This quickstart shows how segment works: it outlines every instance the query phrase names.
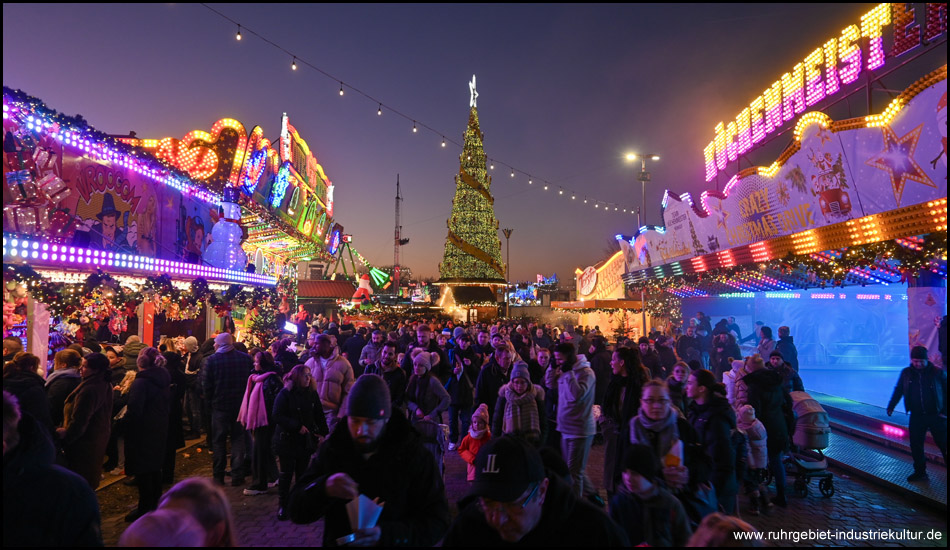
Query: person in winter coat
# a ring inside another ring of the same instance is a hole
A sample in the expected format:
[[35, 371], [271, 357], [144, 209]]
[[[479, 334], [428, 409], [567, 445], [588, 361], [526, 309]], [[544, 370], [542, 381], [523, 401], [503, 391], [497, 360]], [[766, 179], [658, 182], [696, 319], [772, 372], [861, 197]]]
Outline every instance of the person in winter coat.
[[18, 352], [3, 368], [3, 389], [16, 397], [19, 403], [21, 412], [32, 415], [48, 432], [53, 427], [49, 405], [44, 387], [44, 379], [37, 373], [40, 361], [38, 357], [28, 352]]
[[165, 458], [162, 470], [162, 483], [170, 485], [174, 482], [174, 475], [177, 450], [185, 446], [183, 419], [183, 403], [185, 394], [187, 390], [187, 380], [183, 371], [184, 367], [181, 356], [176, 351], [169, 351], [162, 354], [166, 361], [165, 367], [170, 376], [169, 397], [169, 420], [165, 452]]
[[639, 338], [638, 345], [640, 363], [650, 371], [650, 378], [654, 378], [662, 380], [666, 378], [665, 373], [665, 369], [662, 363], [659, 353], [651, 348], [650, 339], [644, 336]]
[[280, 472], [278, 482], [279, 507], [277, 517], [281, 522], [289, 519], [287, 508], [292, 481], [295, 477], [299, 481], [317, 447], [318, 441], [329, 433], [317, 388], [308, 366], [301, 364], [294, 367], [284, 376], [284, 385], [275, 400], [272, 417], [276, 426], [274, 449], [279, 458]]
[[423, 349], [417, 348], [412, 351], [413, 373], [409, 380], [406, 393], [410, 420], [414, 423], [421, 420], [425, 419], [438, 424], [442, 424], [442, 413], [448, 410], [451, 398], [439, 379], [432, 372], [435, 366], [431, 362], [439, 360], [439, 355], [433, 352], [428, 352]]
[[606, 340], [600, 336], [592, 336], [591, 343], [587, 357], [596, 379], [594, 405], [603, 406], [603, 402], [611, 376], [611, 353], [606, 348]]
[[672, 374], [673, 367], [678, 360], [675, 352], [673, 348], [673, 341], [671, 338], [664, 335], [659, 335], [655, 341], [655, 349], [660, 359], [660, 362], [663, 369], [664, 377], [668, 377], [669, 374]]
[[3, 395], [3, 544], [5, 548], [28, 547], [82, 547], [103, 546], [101, 533], [99, 505], [94, 492], [82, 477], [54, 463], [55, 450], [48, 431], [31, 416], [23, 416], [15, 397], [4, 390]]
[[144, 343], [142, 343], [141, 338], [135, 335], [131, 335], [127, 339], [125, 346], [122, 349], [122, 353], [125, 360], [125, 366], [127, 370], [137, 370], [137, 359], [140, 352], [146, 347]]
[[430, 327], [424, 323], [415, 328], [415, 342], [407, 346], [405, 355], [402, 362], [402, 367], [407, 374], [407, 377], [411, 377], [414, 367], [412, 359], [413, 355], [412, 352], [416, 349], [420, 349], [439, 354], [439, 361], [433, 363], [434, 372], [433, 373], [440, 381], [443, 385], [447, 382], [452, 371], [452, 367], [444, 350], [439, 347], [437, 341], [433, 336]]
[[111, 376], [108, 359], [105, 355], [94, 353], [84, 357], [80, 367], [81, 383], [67, 398], [64, 407], [64, 426], [56, 430], [57, 437], [61, 440], [68, 468], [82, 476], [93, 489], [97, 488], [101, 479], [103, 459], [111, 430], [113, 390], [110, 380]]
[[724, 333], [714, 336], [712, 344], [712, 351], [710, 359], [710, 370], [714, 373], [716, 380], [722, 380], [724, 373], [731, 369], [731, 361], [741, 357], [741, 351], [734, 336], [730, 333]]
[[604, 484], [609, 496], [614, 493], [621, 479], [623, 454], [629, 443], [628, 430], [630, 420], [637, 415], [643, 385], [651, 378], [651, 372], [639, 362], [637, 353], [629, 348], [618, 348], [612, 353], [611, 364], [612, 373], [600, 419], [602, 432], [605, 440], [604, 467]]
[[722, 378], [722, 382], [726, 389], [726, 395], [727, 399], [731, 405], [735, 406], [735, 394], [736, 380], [748, 373], [742, 370], [745, 364], [743, 360], [739, 359], [736, 359], [731, 362], [731, 369], [723, 373]]
[[755, 416], [755, 409], [750, 405], [743, 405], [738, 412], [737, 427], [741, 432], [745, 434], [748, 442], [747, 473], [744, 483], [746, 495], [750, 498], [750, 515], [757, 516], [763, 508], [766, 512], [773, 506], [767, 497], [768, 493], [764, 482], [768, 465], [767, 434], [765, 427]]
[[721, 383], [717, 383], [711, 371], [700, 369], [690, 375], [686, 388], [688, 396], [693, 400], [688, 409], [687, 416], [707, 454], [713, 461], [713, 475], [711, 480], [715, 488], [720, 507], [728, 514], [734, 514], [738, 487], [736, 476], [736, 454], [732, 441], [732, 434], [736, 427], [736, 416], [725, 396], [725, 388]]
[[288, 372], [297, 364], [301, 362], [297, 354], [292, 350], [294, 342], [293, 338], [287, 337], [278, 340], [274, 342], [271, 348], [271, 352], [275, 365], [275, 371], [279, 374]]
[[449, 415], [449, 450], [455, 450], [461, 434], [468, 432], [474, 404], [474, 396], [475, 384], [480, 373], [476, 363], [474, 351], [471, 347], [471, 339], [466, 335], [461, 335], [457, 346], [448, 352], [449, 360], [453, 362], [453, 371], [446, 388], [450, 396]]
[[547, 421], [544, 415], [545, 410], [544, 391], [542, 387], [531, 383], [528, 365], [523, 361], [517, 361], [512, 368], [510, 382], [499, 388], [499, 396], [495, 407], [496, 415], [492, 424], [492, 432], [498, 435], [519, 437], [538, 448], [546, 438]]
[[79, 370], [83, 357], [76, 351], [67, 349], [56, 353], [54, 357], [54, 369], [45, 382], [45, 388], [52, 428], [60, 427], [63, 422], [63, 410], [67, 396], [82, 382]]
[[184, 372], [186, 380], [186, 390], [184, 406], [189, 425], [189, 438], [199, 438], [203, 429], [207, 434], [210, 430], [210, 417], [205, 414], [206, 406], [201, 385], [200, 372], [204, 364], [204, 355], [200, 353], [197, 338], [191, 336], [185, 339], [185, 352], [182, 359], [184, 364]]
[[[441, 475], [432, 456], [406, 418], [398, 414], [393, 414], [387, 385], [379, 376], [363, 374], [353, 386], [345, 406], [346, 415], [337, 425], [323, 444], [290, 495], [289, 510], [291, 519], [298, 524], [311, 523], [325, 516], [323, 546], [333, 546], [340, 537], [353, 535], [351, 543], [356, 546], [432, 546], [444, 536], [450, 521], [449, 508]], [[386, 503], [375, 527], [354, 531], [350, 524], [346, 503], [360, 495]]]
[[508, 376], [513, 360], [513, 354], [506, 343], [499, 343], [483, 365], [476, 381], [476, 387], [475, 400], [476, 404], [486, 404], [490, 418], [494, 420], [494, 407], [497, 401], [498, 392], [502, 385], [508, 382]]
[[272, 446], [275, 430], [272, 414], [276, 398], [283, 386], [273, 355], [269, 352], [259, 351], [254, 356], [254, 369], [248, 379], [244, 400], [238, 420], [251, 432], [253, 442], [252, 471], [253, 483], [242, 492], [246, 496], [265, 494], [268, 488], [268, 483], [277, 467]]
[[169, 421], [171, 377], [165, 368], [166, 360], [156, 348], [146, 347], [138, 354], [137, 363], [138, 372], [129, 394], [128, 411], [125, 416], [126, 430], [125, 441], [126, 473], [136, 476], [139, 499], [138, 506], [125, 517], [126, 522], [134, 521], [149, 511], [156, 509], [161, 495], [162, 476]]
[[773, 504], [783, 507], [787, 506], [785, 491], [785, 471], [781, 456], [788, 446], [790, 427], [793, 421], [792, 402], [789, 392], [784, 389], [784, 381], [780, 373], [765, 368], [762, 358], [757, 355], [747, 359], [746, 367], [750, 372], [737, 382], [736, 409], [746, 404], [752, 405], [767, 432], [768, 466], [776, 484], [776, 497], [772, 500]]
[[937, 368], [929, 361], [927, 349], [922, 346], [915, 346], [911, 351], [911, 365], [902, 370], [887, 407], [889, 417], [903, 397], [906, 409], [910, 414], [910, 443], [913, 460], [914, 472], [907, 478], [910, 482], [927, 480], [926, 459], [924, 452], [924, 442], [928, 428], [946, 463], [947, 437], [947, 403], [948, 391], [946, 370]]
[[757, 354], [763, 358], [768, 357], [775, 349], [776, 343], [773, 339], [772, 329], [766, 325], [759, 328], [760, 339], [757, 346]]
[[672, 373], [666, 380], [666, 384], [670, 395], [672, 406], [678, 409], [680, 413], [685, 414], [690, 401], [685, 391], [685, 385], [692, 370], [686, 362], [680, 361], [673, 366]]
[[475, 477], [475, 459], [480, 449], [492, 436], [488, 423], [488, 412], [486, 404], [481, 404], [471, 417], [471, 422], [467, 433], [463, 438], [458, 447], [458, 452], [461, 457], [467, 464], [467, 481], [474, 481]]
[[111, 379], [113, 386], [119, 385], [129, 370], [126, 367], [125, 359], [121, 352], [110, 346], [107, 346], [103, 352], [109, 360], [111, 372]]
[[548, 388], [558, 388], [557, 428], [562, 437], [561, 444], [562, 454], [568, 465], [572, 477], [575, 496], [603, 501], [596, 494], [596, 490], [586, 473], [587, 460], [596, 430], [592, 412], [596, 382], [594, 373], [583, 355], [577, 357], [574, 353], [574, 346], [568, 342], [556, 346], [554, 353], [554, 364], [547, 369], [545, 376], [545, 383]]
[[489, 548], [517, 545], [526, 547], [549, 548], [555, 547], [576, 548], [624, 547], [630, 544], [623, 530], [598, 508], [574, 495], [571, 486], [558, 473], [548, 470], [538, 450], [520, 439], [500, 436], [489, 441], [480, 449], [475, 462], [476, 476], [469, 496], [459, 502], [459, 511], [443, 543], [444, 547], [466, 547]]
[[792, 368], [796, 373], [799, 372], [799, 364], [797, 348], [794, 343], [793, 337], [790, 334], [790, 328], [787, 326], [780, 326], [778, 330], [779, 339], [775, 346], [775, 350], [781, 353], [783, 358]]
[[789, 364], [785, 361], [783, 355], [778, 350], [770, 352], [768, 368], [775, 371], [782, 375], [783, 381], [783, 385], [786, 391], [805, 391], [803, 385], [801, 378], [796, 370]]
[[343, 415], [343, 404], [348, 393], [354, 382], [353, 369], [347, 361], [335, 348], [329, 335], [320, 334], [317, 338], [313, 356], [305, 363], [310, 369], [321, 397], [327, 424], [332, 432], [336, 423]]
[[625, 529], [632, 546], [648, 545], [654, 547], [684, 547], [692, 532], [685, 509], [678, 499], [664, 487], [660, 475], [661, 464], [650, 446], [637, 444], [626, 448], [622, 462], [622, 482], [617, 493], [610, 500], [610, 518]]
[[383, 343], [378, 357], [375, 363], [366, 367], [363, 374], [374, 374], [382, 377], [386, 382], [390, 390], [393, 409], [404, 415], [406, 414], [405, 394], [408, 381], [405, 373], [397, 361], [397, 343], [393, 341], [388, 341]]

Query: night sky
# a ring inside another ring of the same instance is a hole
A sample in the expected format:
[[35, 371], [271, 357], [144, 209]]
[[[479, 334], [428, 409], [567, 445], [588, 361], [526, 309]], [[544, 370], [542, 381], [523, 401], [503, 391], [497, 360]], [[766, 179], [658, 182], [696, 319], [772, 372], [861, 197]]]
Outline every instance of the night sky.
[[[469, 113], [469, 79], [477, 75], [478, 107], [486, 154], [497, 163], [491, 188], [500, 227], [511, 227], [511, 277], [520, 281], [556, 271], [562, 281], [571, 281], [574, 269], [604, 260], [612, 236], [636, 231], [636, 215], [593, 208], [594, 200], [609, 201], [629, 210], [640, 204], [639, 165], [624, 161], [625, 151], [657, 153], [662, 160], [648, 165], [654, 180], [647, 189], [646, 223], [658, 224], [663, 190], [699, 193], [706, 188], [702, 152], [717, 122], [727, 121], [809, 52], [869, 11], [873, 4], [535, 5], [287, 5], [259, 3], [211, 6], [244, 26], [241, 42], [234, 39], [238, 27], [199, 4], [3, 5], [3, 83], [44, 100], [50, 107], [67, 114], [80, 114], [99, 130], [120, 135], [134, 130], [140, 138], [181, 137], [192, 129], [208, 130], [218, 118], [236, 118], [249, 129], [258, 124], [272, 141], [279, 135], [281, 113], [286, 112], [336, 187], [335, 217], [354, 238], [354, 247], [376, 266], [392, 264], [395, 181], [399, 173], [403, 196], [403, 236], [412, 239], [402, 250], [402, 262], [417, 276], [438, 276], [459, 162], [459, 145], [440, 146], [443, 137], [460, 144]], [[436, 130], [411, 133], [413, 119]], [[251, 34], [252, 30], [292, 53], [288, 55]], [[291, 71], [292, 54], [298, 57], [299, 70]], [[346, 95], [339, 97], [340, 80], [346, 85]], [[754, 161], [770, 165], [773, 155]]]

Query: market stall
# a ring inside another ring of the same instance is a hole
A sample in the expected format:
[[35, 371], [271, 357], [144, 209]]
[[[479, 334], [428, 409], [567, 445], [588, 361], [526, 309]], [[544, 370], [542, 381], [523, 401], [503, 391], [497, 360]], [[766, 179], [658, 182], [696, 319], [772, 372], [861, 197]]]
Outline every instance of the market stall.
[[332, 221], [332, 186], [285, 114], [277, 152], [257, 126], [248, 135], [241, 124], [229, 119], [217, 122], [211, 133], [193, 131], [180, 140], [169, 138], [158, 140], [118, 139], [95, 130], [80, 117], [65, 117], [24, 92], [3, 88], [4, 171], [4, 333], [23, 337], [27, 350], [43, 358], [72, 341], [124, 342], [127, 336], [137, 334], [150, 346], [161, 336], [195, 335], [202, 340], [217, 330], [230, 330], [250, 344], [264, 342], [278, 332], [290, 309], [295, 309], [297, 260], [330, 257], [329, 245], [343, 229]]

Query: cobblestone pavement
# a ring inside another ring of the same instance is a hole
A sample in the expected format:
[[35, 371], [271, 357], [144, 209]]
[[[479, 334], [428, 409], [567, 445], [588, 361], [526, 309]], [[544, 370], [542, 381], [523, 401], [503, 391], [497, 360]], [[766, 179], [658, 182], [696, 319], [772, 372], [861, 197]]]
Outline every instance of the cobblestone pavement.
[[[938, 511], [920, 507], [898, 495], [833, 470], [835, 474], [835, 496], [823, 499], [813, 485], [810, 496], [804, 498], [790, 497], [788, 508], [766, 516], [751, 517], [744, 514], [744, 519], [768, 536], [787, 538], [764, 543], [776, 546], [947, 546], [947, 517]], [[225, 487], [231, 502], [242, 546], [318, 546], [322, 545], [323, 527], [322, 520], [309, 526], [276, 521], [277, 501], [276, 488], [265, 495], [244, 496], [241, 488]], [[134, 488], [117, 483], [99, 490], [98, 495], [103, 505], [103, 536], [107, 546], [116, 546], [119, 537], [126, 527], [122, 517], [135, 505], [137, 496]], [[455, 503], [469, 488], [465, 478], [465, 464], [454, 451], [446, 454], [446, 489], [454, 517], [456, 512]], [[210, 454], [192, 447], [180, 453], [176, 480], [190, 476], [211, 476]], [[867, 540], [801, 539], [796, 543], [790, 531], [811, 533], [814, 537], [828, 530], [850, 532], [857, 534], [910, 534], [918, 539]], [[594, 483], [600, 485], [602, 480], [603, 446], [594, 446], [587, 470]], [[941, 540], [928, 540], [928, 533], [938, 533]], [[740, 509], [746, 509], [745, 497], [740, 497]]]

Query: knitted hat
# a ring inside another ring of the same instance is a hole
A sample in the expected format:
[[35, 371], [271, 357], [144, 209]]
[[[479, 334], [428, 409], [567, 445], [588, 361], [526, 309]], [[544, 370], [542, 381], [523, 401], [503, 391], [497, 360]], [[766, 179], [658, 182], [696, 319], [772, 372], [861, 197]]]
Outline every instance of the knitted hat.
[[638, 344], [648, 344], [650, 343], [649, 338], [645, 336], [641, 336], [638, 340]]
[[473, 422], [477, 419], [482, 419], [487, 425], [489, 422], [489, 415], [488, 411], [487, 404], [483, 403], [479, 405], [479, 406], [473, 414], [471, 418]]
[[528, 381], [529, 387], [531, 383], [530, 378], [530, 373], [528, 365], [523, 361], [515, 361], [510, 374], [510, 380], [514, 380], [516, 378], [522, 378]]
[[359, 377], [353, 385], [348, 395], [346, 404], [348, 416], [372, 419], [388, 419], [391, 415], [392, 408], [391, 403], [391, 395], [388, 386], [382, 377], [374, 374], [364, 374]]
[[412, 362], [414, 367], [417, 362], [424, 367], [427, 373], [432, 368], [431, 359], [430, 353], [421, 348], [416, 348], [412, 354]]
[[666, 344], [668, 340], [666, 336], [662, 335], [661, 335], [656, 338], [655, 343], [657, 345], [664, 345]]
[[776, 356], [780, 358], [784, 359], [782, 354], [780, 351], [776, 350], [775, 350], [771, 352], [769, 357], [771, 358]]
[[462, 327], [455, 327], [453, 331], [453, 338], [458, 339], [464, 334], [465, 334], [465, 329]]
[[643, 444], [633, 444], [626, 449], [623, 459], [623, 468], [637, 473], [652, 482], [656, 480], [660, 469], [659, 459], [651, 447]]
[[193, 336], [189, 336], [184, 340], [186, 351], [189, 353], [197, 353], [199, 348], [197, 338]]
[[928, 360], [927, 352], [927, 348], [923, 346], [916, 346], [911, 349], [911, 359], [915, 359]]
[[747, 424], [751, 424], [756, 419], [754, 407], [748, 404], [746, 404], [739, 409], [739, 417], [740, 421]]
[[514, 437], [506, 436], [490, 440], [481, 447], [475, 459], [475, 476], [470, 495], [488, 498], [500, 502], [512, 502], [519, 498], [532, 484], [541, 482], [545, 477], [544, 464], [537, 450], [522, 440]]

